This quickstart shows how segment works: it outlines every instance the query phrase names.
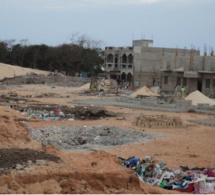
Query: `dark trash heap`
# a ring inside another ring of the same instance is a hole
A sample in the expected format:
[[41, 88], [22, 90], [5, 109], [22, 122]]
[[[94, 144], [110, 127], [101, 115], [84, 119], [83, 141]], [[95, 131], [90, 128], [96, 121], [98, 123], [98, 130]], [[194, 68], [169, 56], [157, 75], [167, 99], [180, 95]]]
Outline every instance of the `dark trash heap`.
[[133, 170], [140, 180], [150, 185], [154, 186], [158, 186], [168, 190], [175, 190], [180, 192], [200, 194], [215, 193], [215, 174], [213, 171], [215, 168], [200, 168], [196, 167], [191, 169], [188, 167], [181, 166], [180, 169], [172, 170], [165, 167], [166, 163], [162, 162], [157, 164], [153, 161], [153, 157], [149, 156], [144, 157], [146, 158], [142, 159], [136, 157], [132, 157], [125, 159], [118, 157], [121, 165], [125, 167]]
[[[88, 106], [62, 106], [60, 107], [55, 105], [51, 106], [47, 105], [39, 106], [35, 105], [29, 108], [20, 108], [18, 109], [21, 114], [27, 117], [28, 120], [36, 120], [51, 121], [66, 120], [70, 121], [79, 120], [94, 120], [102, 118], [116, 116], [116, 114], [112, 112], [108, 111], [102, 107]], [[12, 108], [8, 106], [5, 108], [9, 109]]]

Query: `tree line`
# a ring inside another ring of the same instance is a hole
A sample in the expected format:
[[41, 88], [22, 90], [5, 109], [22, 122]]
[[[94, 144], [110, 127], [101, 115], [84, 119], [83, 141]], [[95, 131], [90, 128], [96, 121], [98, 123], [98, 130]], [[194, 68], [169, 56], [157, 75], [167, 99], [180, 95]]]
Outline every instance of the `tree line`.
[[44, 44], [38, 45], [29, 45], [27, 39], [23, 39], [17, 43], [16, 40], [11, 39], [11, 40], [0, 41], [0, 62], [8, 64], [31, 68], [36, 69], [52, 71], [56, 70], [60, 72], [64, 71], [68, 75], [74, 75], [77, 73], [85, 72], [91, 75], [95, 75], [101, 72], [101, 65], [103, 64], [104, 56], [104, 51], [101, 49], [102, 41], [91, 40], [84, 35], [79, 36], [73, 36], [70, 41], [70, 43], [66, 43], [56, 46], [49, 46]]

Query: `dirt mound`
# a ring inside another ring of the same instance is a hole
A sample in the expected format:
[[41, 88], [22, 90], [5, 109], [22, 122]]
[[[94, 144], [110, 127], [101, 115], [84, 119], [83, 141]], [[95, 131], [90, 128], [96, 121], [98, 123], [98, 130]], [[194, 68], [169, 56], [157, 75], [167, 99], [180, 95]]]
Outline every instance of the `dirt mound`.
[[[5, 85], [14, 85], [33, 84], [42, 84], [54, 86], [64, 86], [77, 87], [82, 86], [90, 81], [88, 80], [90, 79], [86, 78], [74, 77], [66, 76], [59, 74], [53, 74], [51, 73], [47, 75], [31, 74], [23, 75], [10, 78], [6, 78], [1, 81], [2, 84]], [[86, 89], [86, 86], [85, 87]]]
[[193, 105], [196, 105], [200, 103], [202, 104], [206, 104], [215, 105], [215, 101], [209, 98], [197, 90], [193, 92], [188, 95], [185, 99], [186, 100], [191, 100]]
[[88, 84], [83, 85], [78, 89], [82, 90], [89, 90], [90, 88], [90, 83], [86, 83]]
[[[0, 106], [0, 148], [16, 147], [20, 147], [22, 148], [27, 146], [31, 148], [36, 148], [40, 147], [41, 144], [37, 143], [30, 138], [28, 130], [26, 129], [22, 123], [23, 122], [18, 121], [17, 119], [19, 115], [18, 114], [15, 110], [11, 109], [9, 110], [6, 108], [2, 106]], [[15, 116], [15, 117], [13, 116], [14, 114]]]
[[25, 68], [18, 66], [10, 65], [2, 63], [0, 63], [0, 70], [1, 68], [0, 76], [0, 80], [1, 80], [5, 78], [12, 78], [18, 76], [25, 75], [33, 73], [38, 74], [48, 75], [51, 72], [45, 71], [37, 70], [29, 68]]
[[150, 194], [157, 193], [174, 193], [174, 191], [167, 191], [160, 188], [148, 186], [139, 180], [133, 173], [134, 172], [121, 166], [117, 157], [113, 155], [103, 152], [95, 152], [88, 154], [74, 154], [69, 158], [63, 158], [64, 163], [53, 163], [52, 166], [35, 166], [35, 170], [31, 172], [21, 173], [14, 172], [13, 175], [4, 175], [0, 176], [0, 193], [5, 193], [10, 194], [14, 193], [23, 194], [27, 193], [30, 194], [78, 194], [82, 193], [87, 194], [114, 194], [118, 193], [123, 194], [142, 194], [146, 193]]
[[130, 95], [131, 97], [142, 96], [161, 96], [146, 86], [145, 86], [141, 88], [136, 91]]

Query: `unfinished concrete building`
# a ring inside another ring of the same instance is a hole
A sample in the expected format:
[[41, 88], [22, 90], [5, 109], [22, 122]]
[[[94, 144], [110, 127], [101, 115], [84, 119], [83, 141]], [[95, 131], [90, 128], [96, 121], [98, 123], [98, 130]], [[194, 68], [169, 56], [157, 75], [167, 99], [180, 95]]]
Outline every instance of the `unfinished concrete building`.
[[198, 90], [208, 96], [215, 97], [215, 58], [211, 52], [211, 56], [203, 55], [205, 56], [200, 56], [200, 51], [192, 49], [188, 50], [188, 49], [169, 48], [153, 47], [153, 40], [134, 40], [132, 46], [133, 47], [105, 47], [105, 70], [109, 72], [112, 79], [116, 79], [121, 85], [126, 83], [135, 87], [141, 87], [145, 85], [152, 86], [160, 86], [163, 91], [169, 92], [169, 91], [173, 92], [177, 84], [178, 86], [178, 92], [183, 85], [186, 89], [186, 93], [188, 93]]
[[170, 57], [169, 63], [169, 68], [165, 62], [165, 66], [161, 69], [161, 73], [162, 89], [168, 91], [173, 91], [176, 85], [178, 85], [178, 91], [180, 91], [180, 89], [183, 85], [186, 89], [187, 94], [197, 90], [210, 97], [214, 98], [215, 96], [215, 56], [214, 58], [213, 53], [212, 51], [210, 56], [207, 56], [206, 52], [204, 55], [205, 56], [195, 55], [195, 51], [191, 50], [188, 56], [183, 56], [185, 57], [181, 58], [176, 55], [174, 59]]

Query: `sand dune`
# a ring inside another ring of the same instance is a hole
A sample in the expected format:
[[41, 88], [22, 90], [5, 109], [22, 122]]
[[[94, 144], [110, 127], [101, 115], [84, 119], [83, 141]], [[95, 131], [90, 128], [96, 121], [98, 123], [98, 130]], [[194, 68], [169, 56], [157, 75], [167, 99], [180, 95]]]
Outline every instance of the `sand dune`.
[[3, 64], [5, 63], [0, 63], [0, 80], [4, 79], [5, 78], [12, 78], [18, 76], [20, 76], [33, 73], [38, 74], [48, 75], [51, 72], [47, 71], [43, 71], [29, 68], [25, 68], [13, 65]]

